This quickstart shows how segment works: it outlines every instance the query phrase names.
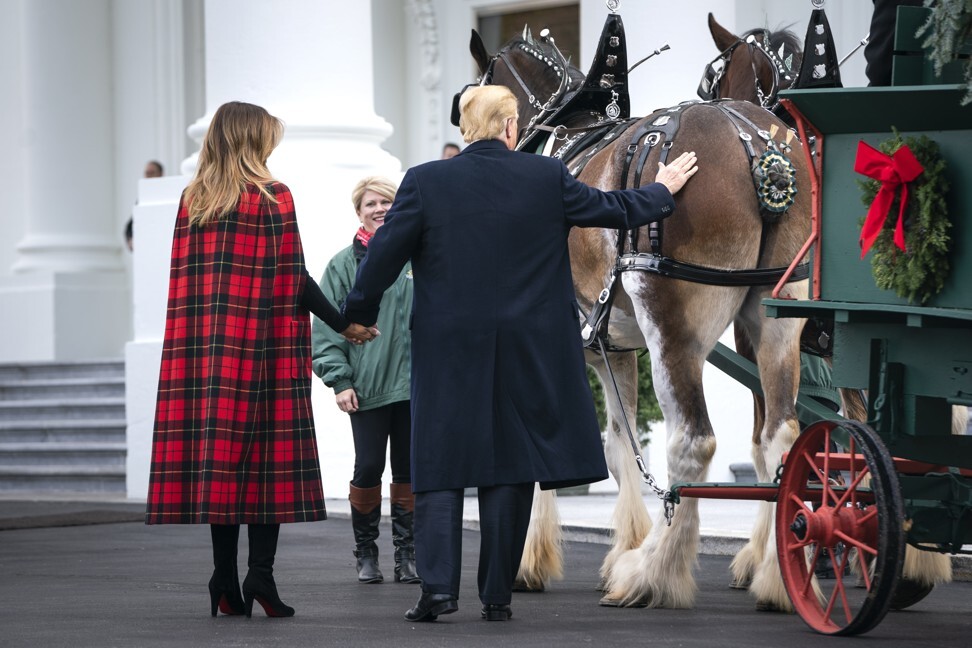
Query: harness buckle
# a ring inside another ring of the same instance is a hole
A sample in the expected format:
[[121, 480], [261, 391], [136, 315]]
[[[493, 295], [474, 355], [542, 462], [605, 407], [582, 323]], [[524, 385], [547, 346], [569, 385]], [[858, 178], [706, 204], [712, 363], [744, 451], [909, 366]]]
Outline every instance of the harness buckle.
[[590, 343], [591, 339], [594, 329], [589, 323], [585, 323], [581, 331], [582, 340], [586, 343]]
[[561, 124], [555, 127], [553, 131], [553, 136], [555, 140], [560, 141], [565, 141], [567, 138], [567, 130], [565, 125]]
[[602, 304], [606, 303], [610, 296], [610, 291], [608, 288], [604, 288], [599, 295], [597, 301]]

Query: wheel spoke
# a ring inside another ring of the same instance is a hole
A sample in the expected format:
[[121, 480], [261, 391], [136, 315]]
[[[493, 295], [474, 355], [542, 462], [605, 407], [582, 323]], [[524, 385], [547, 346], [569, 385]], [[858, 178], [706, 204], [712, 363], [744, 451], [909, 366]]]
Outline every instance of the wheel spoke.
[[865, 551], [873, 556], [876, 556], [878, 552], [876, 548], [871, 547], [847, 535], [841, 531], [836, 531], [834, 535], [841, 539], [846, 543], [852, 545], [860, 550]]
[[821, 548], [819, 544], [816, 544], [813, 555], [807, 570], [807, 577], [803, 583], [802, 592], [805, 598], [811, 596], [812, 583], [813, 579], [812, 576], [815, 572], [816, 563], [821, 552]]
[[831, 500], [836, 500], [836, 496], [831, 487], [829, 481], [829, 468], [831, 455], [830, 452], [830, 431], [828, 430], [825, 434], [823, 450], [824, 459], [823, 460], [824, 465], [821, 477], [821, 482], [823, 486], [823, 502], [828, 501], [828, 495]]
[[852, 503], [856, 504], [856, 493], [857, 487], [869, 472], [865, 469], [860, 472], [853, 480], [851, 484], [847, 486], [841, 498], [835, 502], [835, 508], [841, 507], [847, 504], [847, 500], [851, 499]]
[[817, 465], [815, 456], [811, 455], [809, 451], [805, 451], [801, 454], [803, 459], [810, 468], [812, 473], [817, 476], [824, 485], [824, 489], [821, 494], [821, 502], [822, 504], [826, 502], [826, 473], [821, 471], [821, 468]]

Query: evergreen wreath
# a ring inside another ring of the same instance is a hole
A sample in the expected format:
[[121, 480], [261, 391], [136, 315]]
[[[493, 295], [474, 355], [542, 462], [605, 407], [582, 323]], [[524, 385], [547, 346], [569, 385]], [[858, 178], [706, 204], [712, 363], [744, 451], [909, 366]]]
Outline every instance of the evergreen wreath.
[[[894, 128], [894, 137], [881, 143], [878, 148], [887, 155], [892, 155], [903, 146], [908, 146], [924, 169], [923, 173], [914, 181], [905, 210], [905, 230], [906, 252], [897, 248], [892, 240], [901, 197], [896, 196], [884, 226], [872, 248], [872, 274], [878, 288], [893, 290], [901, 297], [923, 305], [942, 290], [950, 268], [947, 256], [950, 245], [949, 231], [951, 227], [947, 212], [946, 197], [949, 186], [945, 173], [946, 165], [936, 142], [923, 135], [919, 137], [904, 137]], [[862, 203], [870, 207], [881, 187], [880, 181], [869, 179], [857, 181], [862, 190]]]

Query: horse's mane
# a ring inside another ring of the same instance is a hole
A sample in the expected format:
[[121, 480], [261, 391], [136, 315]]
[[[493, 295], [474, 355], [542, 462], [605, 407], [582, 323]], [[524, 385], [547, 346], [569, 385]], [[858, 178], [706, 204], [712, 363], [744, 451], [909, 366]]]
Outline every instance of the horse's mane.
[[[508, 50], [521, 49], [521, 47], [538, 51], [548, 58], [559, 62], [559, 58], [550, 44], [538, 41], [532, 37], [525, 39], [521, 37], [517, 36], [507, 43], [503, 49]], [[577, 89], [586, 80], [586, 74], [572, 64], [571, 57], [567, 57], [568, 84], [567, 93]]]
[[757, 35], [761, 36], [765, 33], [768, 33], [769, 43], [769, 49], [777, 53], [782, 45], [786, 53], [792, 53], [794, 57], [792, 69], [795, 71], [798, 70], [802, 61], [802, 42], [800, 38], [788, 28], [784, 28], [774, 31], [765, 30], [761, 28], [754, 28], [744, 33], [739, 39], [745, 42], [747, 38], [752, 35]]

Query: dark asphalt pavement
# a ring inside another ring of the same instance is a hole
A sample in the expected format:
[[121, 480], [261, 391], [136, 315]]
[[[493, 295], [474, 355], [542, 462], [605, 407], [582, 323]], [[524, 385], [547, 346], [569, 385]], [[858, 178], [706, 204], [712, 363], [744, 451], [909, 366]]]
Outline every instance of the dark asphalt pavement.
[[[269, 619], [254, 605], [254, 617], [210, 617], [206, 585], [212, 570], [209, 531], [205, 526], [146, 526], [137, 522], [118, 522], [107, 513], [89, 515], [88, 520], [106, 523], [77, 526], [35, 526], [31, 524], [77, 524], [85, 522], [84, 510], [67, 516], [63, 511], [0, 502], [0, 544], [0, 647], [283, 646], [517, 646], [614, 646], [785, 647], [832, 646], [851, 640], [816, 635], [795, 615], [756, 612], [748, 594], [727, 588], [729, 557], [700, 556], [698, 573], [699, 594], [693, 610], [612, 609], [597, 606], [597, 571], [606, 546], [571, 542], [565, 547], [566, 577], [542, 594], [514, 594], [511, 622], [486, 622], [480, 619], [475, 577], [479, 536], [472, 531], [465, 532], [462, 592], [457, 613], [428, 624], [407, 624], [401, 616], [417, 599], [419, 586], [392, 583], [391, 544], [387, 524], [382, 526], [382, 566], [388, 579], [382, 585], [359, 585], [354, 579], [351, 522], [337, 517], [322, 523], [283, 525], [275, 575], [283, 600], [298, 610], [294, 619]], [[891, 648], [910, 646], [966, 647], [972, 644], [972, 583], [955, 583], [941, 587], [909, 611], [889, 614], [881, 625], [858, 640]], [[127, 505], [110, 511], [137, 515], [138, 506]], [[245, 572], [246, 541], [241, 537], [241, 571]], [[87, 508], [105, 510], [113, 507], [95, 505]]]

